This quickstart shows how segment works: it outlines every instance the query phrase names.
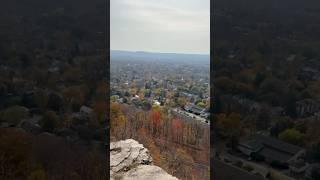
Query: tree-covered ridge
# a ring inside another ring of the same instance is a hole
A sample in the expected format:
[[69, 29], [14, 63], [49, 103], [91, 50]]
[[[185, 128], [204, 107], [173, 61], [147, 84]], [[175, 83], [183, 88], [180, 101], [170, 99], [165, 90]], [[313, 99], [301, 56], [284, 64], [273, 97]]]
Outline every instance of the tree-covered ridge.
[[1, 29], [0, 36], [1, 40], [0, 45], [0, 107], [1, 141], [0, 146], [1, 166], [0, 179], [98, 179], [105, 178], [106, 170], [105, 138], [106, 114], [105, 109], [107, 104], [105, 98], [107, 87], [106, 79], [105, 42], [105, 1], [98, 0], [89, 2], [81, 1], [45, 1], [34, 0], [22, 2], [10, 1], [4, 1], [0, 3], [0, 19]]
[[130, 138], [135, 139], [144, 144], [149, 150], [153, 158], [154, 163], [164, 169], [170, 174], [172, 174], [182, 179], [197, 178], [208, 179], [207, 173], [209, 166], [209, 142], [210, 131], [208, 126], [201, 123], [184, 119], [168, 113], [168, 108], [155, 106], [149, 111], [139, 109], [131, 105], [115, 103], [111, 103], [111, 130], [110, 135], [112, 141], [117, 140]]
[[214, 74], [213, 78], [214, 86], [214, 107], [215, 131], [218, 139], [216, 144], [225, 143], [235, 151], [240, 141], [257, 133], [261, 133], [279, 140], [300, 146], [306, 149], [307, 153], [304, 161], [311, 164], [319, 162], [317, 146], [320, 142], [317, 130], [319, 126], [320, 98], [319, 100], [320, 88], [319, 80], [320, 76], [319, 29], [320, 15], [317, 11], [320, 4], [316, 1], [289, 1], [285, 0], [279, 1], [241, 1], [228, 0], [215, 2], [214, 57]]

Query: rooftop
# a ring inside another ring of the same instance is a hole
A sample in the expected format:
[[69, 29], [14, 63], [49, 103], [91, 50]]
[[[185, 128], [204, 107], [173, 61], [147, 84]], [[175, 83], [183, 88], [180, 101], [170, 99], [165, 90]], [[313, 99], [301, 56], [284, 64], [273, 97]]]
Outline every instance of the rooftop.
[[252, 149], [253, 151], [258, 150], [259, 150], [259, 154], [263, 155], [264, 157], [272, 160], [276, 160], [284, 162], [289, 160], [290, 158], [299, 152], [303, 150], [303, 148], [290, 144], [272, 137], [261, 135], [255, 135], [246, 140], [241, 142], [240, 145]]

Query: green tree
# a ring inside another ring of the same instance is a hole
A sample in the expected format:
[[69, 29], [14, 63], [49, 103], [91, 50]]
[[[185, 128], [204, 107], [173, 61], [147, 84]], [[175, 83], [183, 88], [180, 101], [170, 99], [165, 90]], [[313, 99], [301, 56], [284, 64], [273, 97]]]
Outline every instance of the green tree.
[[202, 102], [199, 102], [198, 101], [197, 106], [201, 106], [199, 107], [205, 108], [206, 106], [206, 104]]
[[279, 134], [279, 139], [280, 139], [289, 143], [297, 145], [302, 145], [304, 143], [305, 135], [295, 129], [287, 129], [285, 130]]
[[292, 120], [290, 118], [286, 117], [283, 117], [275, 119], [275, 124], [270, 130], [270, 134], [273, 136], [278, 137], [279, 134], [285, 130], [289, 128], [292, 128], [293, 126]]

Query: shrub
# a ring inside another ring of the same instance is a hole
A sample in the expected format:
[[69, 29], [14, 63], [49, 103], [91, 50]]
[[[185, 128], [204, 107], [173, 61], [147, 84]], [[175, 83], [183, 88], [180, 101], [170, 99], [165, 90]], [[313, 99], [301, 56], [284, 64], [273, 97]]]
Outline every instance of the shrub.
[[22, 120], [29, 117], [29, 113], [27, 108], [20, 106], [12, 106], [14, 107], [10, 107], [4, 110], [0, 113], [0, 121], [2, 121], [14, 124], [15, 125], [16, 125]]
[[279, 139], [280, 139], [289, 143], [297, 145], [302, 145], [304, 141], [305, 135], [301, 133], [295, 129], [287, 129], [285, 130], [279, 134]]

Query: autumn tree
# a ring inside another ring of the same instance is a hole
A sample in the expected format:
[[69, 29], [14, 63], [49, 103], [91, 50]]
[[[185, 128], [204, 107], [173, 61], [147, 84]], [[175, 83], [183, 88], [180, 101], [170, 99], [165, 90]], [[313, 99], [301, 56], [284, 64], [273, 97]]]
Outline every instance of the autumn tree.
[[66, 88], [63, 92], [64, 99], [66, 100], [68, 106], [71, 107], [72, 111], [79, 111], [80, 108], [84, 103], [86, 99], [87, 89], [85, 86], [73, 86]]
[[220, 114], [218, 115], [217, 120], [217, 125], [221, 131], [220, 133], [224, 134], [224, 135], [229, 137], [237, 134], [238, 132], [239, 134], [240, 124], [240, 115], [235, 113], [231, 113], [230, 115]]
[[99, 100], [101, 101], [95, 101], [93, 104], [93, 109], [97, 117], [97, 121], [99, 122], [100, 125], [107, 123], [105, 122], [106, 120], [106, 114], [107, 102], [103, 100]]
[[182, 133], [183, 127], [182, 120], [178, 118], [176, 118], [172, 120], [172, 131], [173, 139], [177, 142], [181, 142], [182, 138]]
[[171, 160], [172, 162], [170, 169], [177, 172], [175, 172], [175, 174], [179, 174], [182, 178], [187, 178], [192, 170], [192, 166], [189, 165], [194, 163], [193, 157], [185, 151], [185, 150], [181, 148], [177, 148], [175, 152], [173, 153], [173, 157], [170, 158], [170, 162]]
[[110, 121], [111, 135], [116, 136], [114, 137], [119, 137], [119, 136], [123, 137], [124, 136], [126, 131], [125, 132], [126, 118], [122, 112], [121, 113], [120, 105], [116, 103], [112, 103], [110, 107]]
[[221, 114], [218, 116], [218, 120], [217, 125], [219, 129], [219, 134], [225, 137], [227, 137], [231, 147], [233, 149], [235, 148], [237, 144], [238, 138], [241, 132], [241, 128], [240, 115], [236, 113], [232, 113], [227, 116], [225, 114]]
[[1, 129], [0, 134], [0, 179], [14, 179], [26, 177], [28, 173], [28, 167], [32, 166], [29, 155], [30, 150], [31, 146], [31, 138], [27, 133], [20, 129], [12, 128], [5, 129]]
[[154, 136], [158, 136], [159, 135], [159, 131], [161, 123], [161, 116], [159, 110], [155, 109], [154, 108], [151, 112], [151, 115], [153, 127], [152, 131]]

